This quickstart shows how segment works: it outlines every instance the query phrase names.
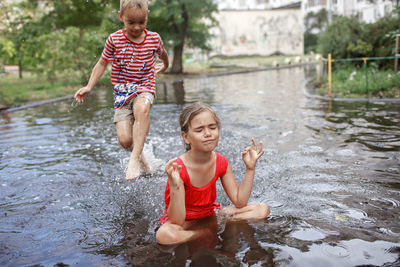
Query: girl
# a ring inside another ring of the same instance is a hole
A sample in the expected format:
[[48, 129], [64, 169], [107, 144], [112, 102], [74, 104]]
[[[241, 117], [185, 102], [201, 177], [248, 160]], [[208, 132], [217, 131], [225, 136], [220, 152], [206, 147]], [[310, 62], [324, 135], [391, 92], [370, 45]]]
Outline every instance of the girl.
[[168, 180], [165, 193], [165, 210], [163, 216], [160, 220], [161, 225], [156, 234], [156, 239], [160, 244], [169, 245], [178, 244], [194, 240], [210, 232], [212, 223], [211, 217], [215, 217], [215, 210], [221, 206], [216, 201], [216, 181], [220, 177], [223, 188], [234, 205], [220, 209], [219, 213], [227, 215], [233, 220], [260, 219], [266, 218], [270, 214], [269, 207], [263, 203], [248, 204], [254, 178], [256, 162], [264, 153], [261, 141], [259, 147], [252, 138], [253, 147], [248, 147], [241, 154], [246, 167], [246, 172], [240, 187], [236, 182], [232, 169], [225, 157], [214, 151], [218, 144], [219, 138], [220, 120], [210, 106], [200, 103], [195, 103], [185, 108], [181, 113], [179, 119], [182, 137], [186, 147], [186, 152], [179, 157], [171, 160], [166, 164], [165, 170], [168, 176]]

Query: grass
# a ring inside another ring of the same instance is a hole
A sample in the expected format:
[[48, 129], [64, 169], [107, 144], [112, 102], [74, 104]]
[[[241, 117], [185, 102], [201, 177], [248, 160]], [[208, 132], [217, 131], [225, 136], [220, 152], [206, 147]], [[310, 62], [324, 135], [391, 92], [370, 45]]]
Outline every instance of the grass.
[[[0, 73], [0, 108], [5, 107], [18, 106], [25, 103], [30, 102], [55, 98], [74, 94], [78, 88], [85, 85], [86, 81], [82, 82], [79, 73], [58, 74], [56, 82], [50, 83], [45, 76], [24, 72], [23, 79], [19, 79], [17, 73]], [[269, 57], [261, 56], [247, 56], [245, 57], [215, 57], [205, 61], [185, 61], [183, 68], [184, 68], [184, 76], [208, 74], [236, 70], [265, 67], [277, 64], [281, 65], [285, 65], [285, 59], [291, 57], [283, 56], [273, 56]], [[110, 74], [108, 70], [97, 85], [110, 85]], [[156, 79], [160, 80], [175, 79], [176, 75], [167, 75], [161, 75]], [[302, 59], [303, 62], [314, 60], [313, 56], [303, 56]], [[292, 64], [295, 60], [295, 56], [291, 56]]]
[[[18, 73], [14, 73], [0, 74], [1, 85], [0, 90], [0, 105], [8, 107], [13, 106], [18, 106], [25, 103], [42, 100], [46, 100], [69, 95], [73, 95], [82, 84], [77, 74], [71, 74], [59, 77], [57, 81], [50, 83], [46, 77], [41, 76], [27, 72], [23, 72], [23, 79], [19, 79]], [[107, 79], [108, 82], [110, 78], [103, 78], [98, 84], [105, 84]]]
[[[363, 68], [351, 67], [347, 67], [332, 71], [332, 92], [335, 97], [346, 97], [351, 98], [363, 96], [364, 97], [368, 96], [382, 98], [400, 98], [400, 71], [396, 74], [391, 70], [378, 70], [373, 67], [367, 69], [367, 80]], [[319, 95], [328, 95], [328, 84], [326, 80], [322, 85], [318, 85], [316, 90]]]

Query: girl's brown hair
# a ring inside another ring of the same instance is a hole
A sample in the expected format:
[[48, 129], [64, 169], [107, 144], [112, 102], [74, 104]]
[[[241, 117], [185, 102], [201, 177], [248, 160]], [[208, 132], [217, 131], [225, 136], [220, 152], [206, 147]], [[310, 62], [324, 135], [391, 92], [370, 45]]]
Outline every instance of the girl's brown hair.
[[[181, 132], [188, 133], [189, 128], [192, 120], [195, 116], [204, 111], [210, 111], [212, 114], [217, 124], [217, 125], [219, 129], [221, 125], [220, 120], [215, 111], [208, 105], [200, 102], [197, 102], [185, 107], [181, 112], [179, 118], [179, 123], [181, 128]], [[190, 144], [185, 144], [185, 148], [187, 152], [189, 150], [191, 149]]]

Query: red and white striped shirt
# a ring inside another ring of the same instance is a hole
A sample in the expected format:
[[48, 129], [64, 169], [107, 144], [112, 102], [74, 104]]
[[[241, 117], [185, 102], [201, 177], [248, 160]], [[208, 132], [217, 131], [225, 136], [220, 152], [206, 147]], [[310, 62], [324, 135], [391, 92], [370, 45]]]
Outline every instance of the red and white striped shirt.
[[113, 83], [115, 93], [119, 93], [117, 88], [122, 88], [121, 85], [125, 85], [129, 83], [135, 87], [135, 90], [130, 93], [124, 92], [119, 98], [116, 102], [122, 102], [119, 104], [116, 103], [115, 107], [117, 108], [123, 105], [128, 100], [135, 95], [142, 92], [149, 92], [155, 94], [155, 64], [156, 60], [155, 55], [156, 54], [160, 57], [164, 49], [164, 48], [161, 38], [158, 33], [145, 30], [145, 39], [140, 43], [134, 43], [126, 36], [123, 29], [120, 30], [109, 35], [105, 43], [105, 47], [101, 56], [104, 60], [112, 62], [111, 82]]

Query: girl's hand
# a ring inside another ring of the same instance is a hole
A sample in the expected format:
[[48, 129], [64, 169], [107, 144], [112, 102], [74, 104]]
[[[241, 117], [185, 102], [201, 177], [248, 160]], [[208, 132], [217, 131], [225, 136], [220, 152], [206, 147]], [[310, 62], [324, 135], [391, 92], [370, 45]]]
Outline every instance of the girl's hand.
[[253, 147], [247, 147], [242, 153], [242, 158], [248, 170], [254, 170], [256, 165], [257, 160], [264, 154], [264, 150], [262, 148], [262, 141], [260, 141], [258, 148], [256, 142], [253, 137], [252, 139]]
[[167, 163], [165, 167], [165, 172], [167, 173], [170, 185], [171, 186], [178, 187], [182, 185], [183, 185], [183, 181], [180, 177], [180, 174], [179, 174], [182, 167], [183, 166], [178, 165], [176, 161], [177, 159], [178, 158], [174, 158]]

